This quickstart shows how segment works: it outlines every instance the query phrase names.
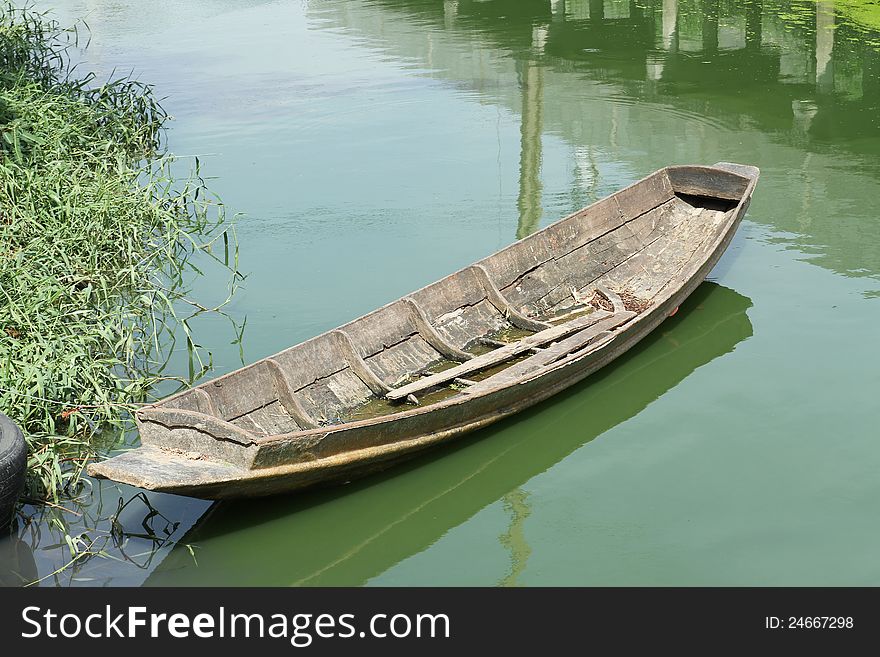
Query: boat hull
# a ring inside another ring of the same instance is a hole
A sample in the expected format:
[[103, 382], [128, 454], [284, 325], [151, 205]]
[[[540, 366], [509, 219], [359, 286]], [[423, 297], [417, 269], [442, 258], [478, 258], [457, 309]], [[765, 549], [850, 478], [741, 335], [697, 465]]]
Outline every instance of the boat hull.
[[[231, 458], [206, 458], [197, 448], [204, 432], [216, 440], [221, 432], [190, 419], [188, 411], [158, 409], [137, 417], [143, 435], [150, 435], [149, 444], [91, 467], [90, 473], [147, 489], [211, 499], [251, 497], [285, 493], [319, 485], [345, 482], [388, 468], [433, 447], [444, 444], [549, 399], [561, 391], [581, 381], [628, 351], [670, 316], [707, 277], [731, 241], [747, 209], [757, 177], [757, 169], [735, 165], [715, 165], [723, 171], [732, 171], [748, 179], [748, 185], [716, 238], [696, 252], [670, 288], [656, 298], [649, 308], [608, 336], [600, 347], [569, 354], [552, 365], [513, 382], [479, 386], [479, 392], [460, 394], [440, 403], [416, 408], [382, 418], [318, 428], [254, 440], [225, 426], [224, 448]], [[679, 183], [684, 187], [703, 184], [681, 175]]]

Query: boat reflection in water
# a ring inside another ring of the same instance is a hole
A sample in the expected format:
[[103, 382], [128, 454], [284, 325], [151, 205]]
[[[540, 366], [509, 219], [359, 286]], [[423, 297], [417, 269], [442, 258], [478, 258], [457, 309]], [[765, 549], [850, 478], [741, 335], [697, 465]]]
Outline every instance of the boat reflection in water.
[[[728, 288], [707, 281], [696, 290], [677, 314], [615, 363], [537, 407], [478, 432], [456, 444], [440, 448], [394, 470], [340, 488], [301, 493], [294, 497], [218, 503], [182, 540], [195, 548], [197, 566], [188, 547], [176, 547], [147, 578], [146, 585], [208, 585], [222, 571], [225, 585], [355, 585], [364, 583], [410, 556], [418, 553], [487, 506], [501, 500], [511, 519], [510, 526], [498, 539], [510, 554], [511, 570], [498, 584], [516, 584], [530, 553], [521, 525], [530, 511], [523, 485], [593, 439], [635, 415], [702, 366], [727, 353], [753, 334], [748, 314], [752, 301]], [[259, 544], [260, 559], [253, 559], [254, 546]]]

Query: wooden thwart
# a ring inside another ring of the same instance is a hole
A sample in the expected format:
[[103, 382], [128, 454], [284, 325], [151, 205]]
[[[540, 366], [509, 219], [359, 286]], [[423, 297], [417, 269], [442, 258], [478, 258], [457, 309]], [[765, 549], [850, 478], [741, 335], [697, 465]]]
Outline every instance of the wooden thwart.
[[200, 401], [200, 406], [203, 406], [203, 410], [209, 415], [217, 417], [220, 416], [218, 412], [212, 398], [204, 389], [198, 388], [194, 388], [192, 393], [197, 396]]
[[283, 369], [279, 363], [273, 358], [267, 358], [266, 361], [274, 383], [279, 402], [286, 412], [290, 416], [296, 421], [299, 426], [305, 429], [315, 428], [319, 425], [308, 413], [296, 398], [294, 389]]
[[606, 311], [596, 311], [566, 323], [541, 331], [516, 342], [511, 343], [451, 368], [389, 391], [385, 396], [391, 400], [405, 399], [409, 395], [464, 377], [468, 374], [499, 364], [525, 353], [533, 351], [543, 345], [559, 340], [593, 325], [610, 322], [609, 326], [605, 326], [602, 330], [619, 325], [631, 317], [634, 313], [621, 313], [613, 314]]
[[390, 389], [370, 368], [364, 360], [357, 352], [348, 334], [340, 329], [336, 329], [330, 333], [338, 338], [338, 343], [342, 357], [353, 373], [376, 395], [382, 395]]
[[590, 347], [596, 347], [614, 335], [613, 329], [635, 317], [637, 313], [630, 311], [626, 311], [619, 313], [615, 313], [608, 318], [580, 331], [521, 362], [515, 364], [504, 370], [465, 389], [466, 394], [475, 394], [491, 388], [513, 384], [519, 379], [539, 369], [551, 365], [575, 352], [583, 352]]
[[620, 296], [602, 284], [596, 286], [597, 291], [604, 296], [612, 305], [615, 313], [621, 313], [626, 311], [625, 306]]
[[422, 338], [437, 351], [447, 359], [463, 362], [472, 359], [473, 355], [459, 349], [444, 339], [431, 324], [424, 312], [414, 299], [408, 298], [404, 298], [402, 301], [409, 311], [415, 326]]
[[478, 263], [470, 267], [486, 295], [486, 299], [499, 311], [504, 314], [505, 318], [514, 326], [523, 330], [540, 331], [552, 326], [548, 323], [529, 318], [516, 310], [511, 305], [494, 284], [485, 268]]

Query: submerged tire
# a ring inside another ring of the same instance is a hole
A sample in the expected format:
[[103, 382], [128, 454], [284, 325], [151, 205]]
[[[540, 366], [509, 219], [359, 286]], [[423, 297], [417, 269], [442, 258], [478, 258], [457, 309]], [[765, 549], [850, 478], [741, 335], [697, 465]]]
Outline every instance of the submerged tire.
[[22, 492], [25, 483], [27, 448], [20, 429], [7, 417], [0, 412], [0, 535], [6, 534], [10, 527], [16, 503]]

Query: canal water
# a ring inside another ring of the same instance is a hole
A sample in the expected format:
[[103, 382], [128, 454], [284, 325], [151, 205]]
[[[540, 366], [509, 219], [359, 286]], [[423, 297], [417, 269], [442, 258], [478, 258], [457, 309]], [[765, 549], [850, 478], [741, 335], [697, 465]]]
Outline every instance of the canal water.
[[[43, 584], [257, 585], [880, 585], [880, 476], [880, 19], [880, 11], [868, 2], [737, 0], [319, 0], [157, 2], [58, 0], [53, 5], [65, 23], [82, 16], [92, 30], [85, 65], [104, 74], [129, 71], [154, 85], [174, 119], [168, 138], [172, 152], [198, 156], [211, 185], [239, 217], [241, 268], [249, 275], [229, 309], [235, 320], [247, 319], [243, 357], [248, 363], [338, 325], [505, 246], [548, 223], [668, 164], [731, 161], [757, 165], [763, 171], [749, 214], [719, 266], [675, 317], [618, 362], [557, 398], [390, 472], [336, 488], [286, 497], [218, 504], [165, 495], [136, 496], [136, 489], [94, 481], [71, 511], [28, 508], [7, 562]], [[241, 365], [230, 324], [216, 318], [196, 327], [220, 374]], [[110, 556], [70, 560], [58, 523]], [[193, 282], [202, 298], [224, 294], [221, 278], [210, 273]]]

